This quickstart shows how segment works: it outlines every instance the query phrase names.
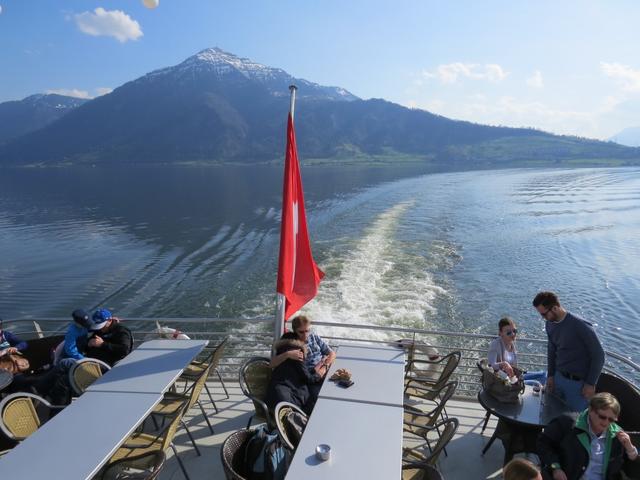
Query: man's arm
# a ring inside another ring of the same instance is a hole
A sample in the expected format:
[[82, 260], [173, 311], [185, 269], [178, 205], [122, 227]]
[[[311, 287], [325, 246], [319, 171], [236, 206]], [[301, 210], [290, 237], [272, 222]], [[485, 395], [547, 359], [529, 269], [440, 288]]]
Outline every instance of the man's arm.
[[25, 351], [28, 345], [26, 341], [22, 341], [14, 334], [10, 332], [6, 331], [5, 330], [4, 335], [6, 339], [12, 347], [16, 348], [19, 352]]
[[271, 368], [274, 369], [285, 361], [285, 360], [290, 359], [297, 360], [302, 362], [304, 360], [304, 356], [301, 350], [295, 349], [291, 350], [281, 353], [283, 354], [276, 355], [271, 358], [270, 365]]
[[595, 386], [604, 365], [605, 357], [604, 351], [599, 339], [593, 328], [584, 322], [580, 322], [581, 324], [577, 331], [578, 336], [585, 346], [588, 353], [589, 361], [589, 366], [585, 380], [585, 384]]
[[82, 336], [82, 328], [72, 325], [68, 330], [65, 336], [64, 347], [64, 351], [67, 357], [76, 359], [77, 360], [85, 358], [79, 351], [78, 347], [77, 342], [80, 336]]
[[113, 358], [123, 359], [130, 352], [130, 347], [132, 343], [132, 339], [130, 331], [121, 328], [121, 331], [114, 335], [102, 344], [101, 348], [109, 352]]

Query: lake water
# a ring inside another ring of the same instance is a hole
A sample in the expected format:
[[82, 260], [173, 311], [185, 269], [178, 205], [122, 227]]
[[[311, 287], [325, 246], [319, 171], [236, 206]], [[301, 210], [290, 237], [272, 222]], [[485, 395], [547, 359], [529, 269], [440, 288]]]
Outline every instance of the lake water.
[[[499, 316], [512, 315], [525, 335], [543, 336], [543, 322], [529, 304], [538, 289], [555, 289], [568, 309], [598, 324], [599, 333], [607, 348], [628, 352], [638, 362], [640, 356], [640, 294], [640, 169], [511, 170], [428, 174], [419, 167], [302, 167], [314, 255], [326, 275], [317, 298], [304, 309], [314, 319], [360, 323], [395, 324], [493, 334]], [[282, 172], [276, 167], [133, 168], [0, 170], [0, 316], [7, 318], [66, 316], [76, 307], [107, 306], [123, 317], [224, 317], [269, 315], [273, 313], [279, 232], [279, 219]]]

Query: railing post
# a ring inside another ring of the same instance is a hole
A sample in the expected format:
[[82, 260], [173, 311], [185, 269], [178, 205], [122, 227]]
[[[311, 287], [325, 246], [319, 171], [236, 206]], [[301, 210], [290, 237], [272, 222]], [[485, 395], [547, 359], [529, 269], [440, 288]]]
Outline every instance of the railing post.
[[41, 328], [39, 324], [35, 320], [32, 322], [34, 326], [34, 329], [39, 339], [44, 337], [44, 335]]

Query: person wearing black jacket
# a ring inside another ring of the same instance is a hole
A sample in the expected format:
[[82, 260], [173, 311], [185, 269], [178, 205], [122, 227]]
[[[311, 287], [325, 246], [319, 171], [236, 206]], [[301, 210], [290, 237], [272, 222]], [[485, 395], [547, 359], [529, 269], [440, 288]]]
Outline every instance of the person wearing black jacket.
[[[310, 415], [317, 399], [317, 393], [308, 387], [319, 381], [305, 366], [303, 361], [287, 358], [273, 369], [271, 380], [268, 386], [265, 401], [271, 411], [279, 402], [286, 401], [300, 407], [306, 413]], [[305, 343], [297, 339], [294, 333], [290, 332], [284, 334], [280, 340], [275, 343], [274, 347], [277, 355], [290, 351], [299, 351], [304, 358], [306, 354], [306, 347]]]
[[575, 421], [568, 415], [559, 417], [550, 422], [538, 438], [537, 448], [543, 467], [543, 478], [557, 480], [616, 480], [622, 478], [621, 473], [625, 459], [636, 460], [638, 456], [638, 451], [631, 442], [630, 438], [616, 422], [620, 412], [620, 405], [616, 398], [609, 393], [603, 392], [593, 396], [589, 403], [589, 408], [582, 412]]
[[99, 309], [93, 316], [95, 323], [90, 327], [90, 331], [93, 335], [89, 338], [85, 352], [85, 356], [97, 359], [103, 361], [112, 366], [131, 352], [133, 345], [133, 336], [131, 331], [126, 327], [106, 309]]

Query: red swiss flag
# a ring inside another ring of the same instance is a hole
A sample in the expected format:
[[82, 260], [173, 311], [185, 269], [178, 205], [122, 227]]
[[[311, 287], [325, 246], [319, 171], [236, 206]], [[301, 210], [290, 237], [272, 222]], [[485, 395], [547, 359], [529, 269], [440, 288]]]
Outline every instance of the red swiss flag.
[[318, 286], [324, 274], [318, 267], [313, 259], [306, 221], [303, 190], [298, 161], [293, 120], [289, 113], [287, 132], [287, 144], [284, 175], [282, 216], [277, 284], [277, 292], [281, 294], [286, 298], [285, 311], [285, 321], [317, 295]]

